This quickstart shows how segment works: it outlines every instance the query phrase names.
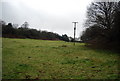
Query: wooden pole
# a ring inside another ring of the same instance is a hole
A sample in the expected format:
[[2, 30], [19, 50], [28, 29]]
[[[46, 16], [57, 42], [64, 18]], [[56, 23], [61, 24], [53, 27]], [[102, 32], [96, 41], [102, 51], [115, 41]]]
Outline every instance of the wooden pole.
[[75, 44], [75, 40], [76, 28], [76, 23], [79, 23], [77, 22], [71, 22], [74, 23], [74, 46]]

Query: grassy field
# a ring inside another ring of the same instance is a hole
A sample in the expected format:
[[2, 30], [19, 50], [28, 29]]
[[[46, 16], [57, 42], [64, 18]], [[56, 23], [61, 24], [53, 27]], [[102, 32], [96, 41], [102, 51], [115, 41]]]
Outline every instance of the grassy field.
[[75, 47], [74, 45], [73, 47], [73, 43], [60, 41], [52, 41], [44, 40], [24, 39], [15, 39], [3, 38], [2, 41], [3, 46], [2, 47], [2, 54], [3, 70], [2, 78], [5, 79], [114, 79], [118, 78], [119, 71], [118, 66], [119, 61], [118, 60], [118, 55], [119, 54], [108, 51], [102, 50], [92, 49], [85, 47], [83, 43], [76, 43]]

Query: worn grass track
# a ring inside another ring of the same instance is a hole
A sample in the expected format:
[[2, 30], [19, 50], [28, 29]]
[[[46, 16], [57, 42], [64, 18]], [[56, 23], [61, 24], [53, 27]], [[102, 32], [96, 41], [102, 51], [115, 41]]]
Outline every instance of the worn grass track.
[[85, 47], [83, 43], [77, 43], [74, 47], [72, 43], [60, 41], [52, 41], [44, 40], [24, 39], [15, 39], [3, 38], [2, 54], [3, 69], [3, 73], [2, 75], [3, 79], [114, 79], [118, 78], [119, 71], [118, 66], [119, 62], [118, 57], [119, 54], [112, 52], [104, 50], [98, 50], [92, 49]]

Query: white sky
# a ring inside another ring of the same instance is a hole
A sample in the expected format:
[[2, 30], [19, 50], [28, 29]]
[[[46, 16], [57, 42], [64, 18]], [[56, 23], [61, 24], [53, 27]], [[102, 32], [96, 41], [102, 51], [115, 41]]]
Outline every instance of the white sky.
[[[83, 30], [83, 24], [86, 17], [86, 9], [88, 5], [92, 0], [2, 0], [2, 20], [16, 24], [18, 24], [20, 25], [26, 21], [29, 23], [30, 27], [30, 28], [34, 28], [37, 29], [50, 31], [55, 32], [61, 35], [63, 34], [67, 34], [68, 36], [72, 36], [73, 38], [73, 21], [77, 21], [78, 22], [77, 27], [76, 37], [79, 37], [81, 33]], [[0, 17], [1, 19], [1, 15]]]

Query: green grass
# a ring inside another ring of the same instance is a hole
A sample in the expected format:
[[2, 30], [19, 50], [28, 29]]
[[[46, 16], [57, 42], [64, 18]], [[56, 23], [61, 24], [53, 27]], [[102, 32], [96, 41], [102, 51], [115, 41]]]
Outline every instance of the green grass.
[[52, 41], [44, 40], [24, 39], [15, 39], [3, 38], [2, 41], [3, 39], [2, 45], [3, 43], [2, 49], [3, 54], [2, 52], [3, 71], [2, 78], [5, 79], [117, 79], [118, 77], [119, 72], [118, 65], [119, 64], [118, 57], [119, 54], [108, 51], [103, 50], [91, 49], [84, 46], [84, 43], [76, 43], [75, 47], [74, 45], [73, 47], [73, 43], [60, 41]]

